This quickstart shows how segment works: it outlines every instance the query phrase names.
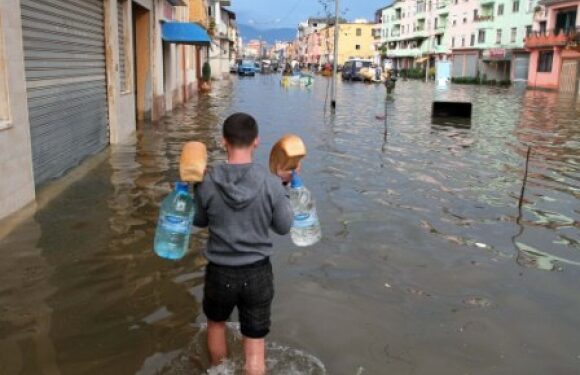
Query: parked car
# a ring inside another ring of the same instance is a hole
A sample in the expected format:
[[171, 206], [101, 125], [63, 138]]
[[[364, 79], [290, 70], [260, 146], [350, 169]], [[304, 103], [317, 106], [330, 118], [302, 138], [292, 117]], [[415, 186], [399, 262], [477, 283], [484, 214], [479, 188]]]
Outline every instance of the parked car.
[[355, 59], [351, 59], [346, 62], [343, 67], [342, 72], [342, 80], [355, 81], [353, 80], [362, 81], [363, 77], [359, 74], [361, 69], [365, 68], [369, 68], [373, 65], [371, 60]]
[[238, 65], [238, 75], [241, 76], [255, 76], [255, 66], [253, 61], [248, 60], [244, 60], [241, 64]]
[[230, 67], [230, 73], [234, 74], [238, 72], [238, 65], [237, 63], [233, 63]]

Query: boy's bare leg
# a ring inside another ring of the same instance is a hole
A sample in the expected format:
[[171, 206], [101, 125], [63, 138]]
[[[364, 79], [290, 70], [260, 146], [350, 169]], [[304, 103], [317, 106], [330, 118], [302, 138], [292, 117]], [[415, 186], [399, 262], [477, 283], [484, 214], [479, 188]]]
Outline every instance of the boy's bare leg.
[[245, 365], [245, 375], [266, 375], [265, 360], [265, 339], [252, 339], [244, 337], [244, 343]]
[[227, 358], [226, 328], [226, 322], [215, 322], [208, 319], [208, 326], [207, 330], [208, 338], [208, 349], [210, 354], [211, 364], [213, 366], [218, 366], [221, 362]]

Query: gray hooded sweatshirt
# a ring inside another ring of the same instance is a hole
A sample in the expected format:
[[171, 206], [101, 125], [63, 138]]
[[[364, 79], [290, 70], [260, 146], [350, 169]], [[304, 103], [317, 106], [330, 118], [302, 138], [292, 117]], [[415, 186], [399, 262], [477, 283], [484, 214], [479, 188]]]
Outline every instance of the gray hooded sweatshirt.
[[272, 175], [264, 168], [255, 164], [221, 164], [211, 168], [202, 183], [198, 185], [195, 192], [197, 208], [193, 224], [199, 227], [209, 227], [209, 238], [205, 255], [210, 262], [220, 265], [231, 266], [240, 266], [254, 263], [272, 255], [272, 243], [269, 232], [270, 228], [280, 236], [289, 233], [293, 220], [293, 213], [287, 193], [279, 179]]

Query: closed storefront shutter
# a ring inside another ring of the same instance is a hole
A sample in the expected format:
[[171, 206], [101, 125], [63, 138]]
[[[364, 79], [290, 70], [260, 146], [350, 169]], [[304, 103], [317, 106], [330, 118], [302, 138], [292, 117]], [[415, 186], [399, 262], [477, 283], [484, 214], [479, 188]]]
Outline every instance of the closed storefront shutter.
[[125, 51], [125, 13], [125, 9], [124, 11], [126, 0], [117, 0], [118, 16], [118, 28], [119, 50], [119, 63], [120, 83], [121, 91], [126, 91], [126, 79], [125, 58], [126, 60]]
[[578, 74], [578, 65], [580, 60], [563, 60], [561, 72], [560, 77], [560, 85], [559, 83], [560, 92], [572, 94], [576, 92], [577, 88]]
[[21, 0], [23, 39], [35, 181], [37, 185], [61, 175], [84, 158], [101, 150], [108, 144], [108, 122], [106, 84], [103, 0]]
[[527, 81], [528, 77], [529, 61], [529, 55], [517, 55], [514, 59], [514, 80], [519, 81]]
[[477, 69], [478, 61], [478, 56], [474, 54], [470, 54], [465, 56], [466, 57], [465, 74], [463, 74], [467, 77], [471, 77], [473, 78], [477, 76], [478, 67]]
[[457, 54], [453, 56], [453, 76], [454, 78], [463, 77], [463, 71], [464, 61], [465, 55], [461, 54]]

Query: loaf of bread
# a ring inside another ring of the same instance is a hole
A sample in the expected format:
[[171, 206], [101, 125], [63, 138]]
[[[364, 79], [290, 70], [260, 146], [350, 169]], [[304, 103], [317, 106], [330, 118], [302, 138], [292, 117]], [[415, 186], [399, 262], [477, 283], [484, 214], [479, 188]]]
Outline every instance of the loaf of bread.
[[180, 175], [181, 181], [194, 183], [203, 181], [204, 175], [207, 165], [207, 150], [205, 144], [198, 142], [189, 142], [184, 145], [181, 156], [180, 163]]
[[288, 134], [281, 138], [273, 147], [270, 156], [269, 164], [271, 172], [275, 174], [279, 171], [289, 171], [298, 169], [301, 160], [306, 156], [307, 152], [305, 145], [301, 138], [292, 134]]

